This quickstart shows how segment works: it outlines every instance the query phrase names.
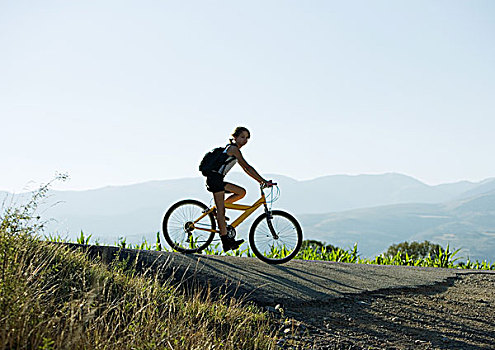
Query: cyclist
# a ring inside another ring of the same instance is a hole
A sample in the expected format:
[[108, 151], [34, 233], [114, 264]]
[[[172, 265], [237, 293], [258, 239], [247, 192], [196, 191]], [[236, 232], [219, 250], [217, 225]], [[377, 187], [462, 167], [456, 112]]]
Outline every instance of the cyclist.
[[[223, 250], [227, 251], [231, 249], [237, 249], [245, 240], [237, 240], [227, 235], [227, 229], [225, 213], [225, 207], [224, 203], [233, 203], [243, 198], [246, 194], [246, 190], [240, 186], [230, 183], [224, 181], [224, 178], [237, 162], [247, 174], [264, 186], [271, 186], [272, 182], [268, 181], [261, 177], [255, 169], [246, 162], [241, 153], [240, 150], [248, 141], [250, 137], [250, 133], [248, 129], [244, 127], [237, 127], [232, 135], [230, 142], [226, 147], [224, 151], [228, 156], [221, 166], [218, 171], [214, 171], [209, 174], [206, 179], [207, 191], [212, 192], [217, 210], [216, 209], [217, 220], [220, 232], [220, 237], [222, 242]], [[232, 194], [225, 199], [225, 193]]]

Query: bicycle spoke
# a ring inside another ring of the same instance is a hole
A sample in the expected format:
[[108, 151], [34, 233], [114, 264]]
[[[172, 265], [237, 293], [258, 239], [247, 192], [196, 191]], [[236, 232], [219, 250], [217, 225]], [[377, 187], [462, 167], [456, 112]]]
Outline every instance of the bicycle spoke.
[[[200, 202], [193, 200], [185, 200], [177, 203], [168, 210], [163, 221], [163, 232], [166, 239], [173, 249], [185, 252], [197, 252], [207, 247], [213, 238], [214, 233], [206, 230], [211, 230], [215, 227], [214, 219], [208, 214], [193, 226], [193, 222], [203, 215], [203, 211], [208, 208]], [[203, 228], [204, 230], [196, 229]]]
[[294, 218], [285, 212], [275, 211], [272, 214], [271, 224], [276, 235], [276, 239], [273, 235], [268, 224], [266, 217], [259, 217], [255, 223], [250, 234], [250, 241], [253, 251], [260, 259], [270, 263], [280, 263], [288, 261], [298, 252], [302, 238], [302, 234], [299, 227]]

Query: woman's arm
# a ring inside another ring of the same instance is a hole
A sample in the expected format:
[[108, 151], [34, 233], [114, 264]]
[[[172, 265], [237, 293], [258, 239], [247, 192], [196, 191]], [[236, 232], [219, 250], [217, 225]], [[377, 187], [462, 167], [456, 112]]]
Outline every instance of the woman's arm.
[[251, 166], [249, 165], [242, 155], [238, 147], [231, 147], [228, 152], [229, 154], [231, 149], [232, 154], [231, 155], [235, 156], [238, 161], [238, 162], [245, 172], [261, 184], [263, 184], [267, 182], [264, 178], [260, 176], [258, 172]]

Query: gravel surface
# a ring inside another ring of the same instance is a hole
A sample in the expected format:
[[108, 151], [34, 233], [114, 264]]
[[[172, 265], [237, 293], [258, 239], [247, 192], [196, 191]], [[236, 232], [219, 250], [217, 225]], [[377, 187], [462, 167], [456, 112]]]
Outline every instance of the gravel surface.
[[302, 307], [282, 308], [286, 319], [281, 321], [280, 333], [282, 338], [279, 343], [281, 349], [495, 349], [495, 273], [476, 273], [460, 275], [445, 282], [431, 286], [412, 289], [400, 289], [365, 293], [337, 299], [327, 303]]

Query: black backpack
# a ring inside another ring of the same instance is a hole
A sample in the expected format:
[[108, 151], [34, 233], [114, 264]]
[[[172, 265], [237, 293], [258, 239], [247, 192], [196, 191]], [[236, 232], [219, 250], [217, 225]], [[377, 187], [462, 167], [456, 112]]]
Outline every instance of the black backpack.
[[218, 147], [205, 154], [199, 166], [199, 169], [204, 176], [208, 176], [214, 171], [218, 171], [225, 162], [229, 156], [224, 152], [227, 147]]

